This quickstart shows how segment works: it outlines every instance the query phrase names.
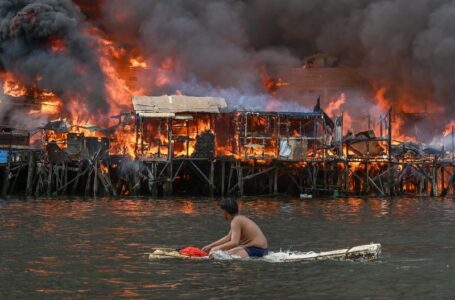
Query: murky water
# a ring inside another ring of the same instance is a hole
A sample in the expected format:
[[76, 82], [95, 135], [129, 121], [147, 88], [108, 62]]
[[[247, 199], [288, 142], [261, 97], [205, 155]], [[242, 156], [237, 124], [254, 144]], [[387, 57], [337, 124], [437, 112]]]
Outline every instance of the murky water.
[[455, 240], [452, 235], [455, 228], [455, 200], [412, 199], [377, 200], [352, 199], [296, 201], [257, 200], [241, 202], [242, 212], [256, 220], [268, 237], [271, 250], [328, 250], [375, 242], [383, 244], [383, 254], [378, 262], [319, 262], [273, 263], [254, 261], [192, 261], [170, 260], [149, 262], [144, 254], [154, 247], [160, 246], [179, 247], [190, 245], [201, 246], [219, 237], [229, 229], [215, 200], [63, 200], [11, 201], [0, 204], [0, 298], [51, 299], [168, 298], [172, 297], [195, 298], [279, 298], [290, 297], [312, 299], [431, 299], [452, 298], [455, 294]]

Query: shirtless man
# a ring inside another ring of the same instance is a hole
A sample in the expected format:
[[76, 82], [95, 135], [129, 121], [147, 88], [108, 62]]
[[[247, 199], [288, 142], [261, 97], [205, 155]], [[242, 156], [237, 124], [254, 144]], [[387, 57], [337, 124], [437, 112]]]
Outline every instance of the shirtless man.
[[231, 231], [224, 237], [202, 248], [205, 251], [211, 253], [218, 250], [227, 250], [229, 254], [241, 257], [246, 257], [250, 256], [261, 257], [268, 254], [268, 246], [266, 238], [257, 224], [248, 218], [238, 214], [238, 206], [236, 201], [232, 199], [226, 199], [221, 202], [221, 207], [224, 211], [224, 215], [225, 219], [231, 222]]

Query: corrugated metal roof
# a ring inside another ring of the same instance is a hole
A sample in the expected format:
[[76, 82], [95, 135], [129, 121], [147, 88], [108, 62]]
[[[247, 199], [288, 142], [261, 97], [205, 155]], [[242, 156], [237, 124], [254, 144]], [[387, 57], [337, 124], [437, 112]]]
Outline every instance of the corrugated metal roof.
[[140, 113], [170, 113], [193, 112], [219, 113], [222, 108], [228, 107], [224, 98], [210, 97], [196, 97], [177, 95], [164, 95], [162, 96], [155, 97], [149, 96], [133, 96], [132, 100], [134, 109], [135, 112]]

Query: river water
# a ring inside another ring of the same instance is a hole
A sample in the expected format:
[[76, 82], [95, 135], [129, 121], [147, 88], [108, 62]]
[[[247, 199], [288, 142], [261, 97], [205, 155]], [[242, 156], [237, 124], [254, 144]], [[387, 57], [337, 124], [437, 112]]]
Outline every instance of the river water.
[[453, 236], [455, 225], [455, 201], [451, 199], [350, 199], [329, 200], [240, 200], [242, 213], [256, 220], [268, 237], [270, 250], [313, 251], [336, 249], [375, 242], [383, 244], [383, 253], [377, 262], [324, 261], [320, 262], [274, 263], [260, 261], [192, 261], [172, 260], [148, 261], [145, 254], [153, 247], [181, 247], [189, 245], [202, 246], [226, 233], [228, 227], [216, 200], [143, 200], [139, 199], [117, 200], [12, 200], [0, 203], [0, 299], [106, 299], [119, 298], [146, 299], [169, 298], [251, 298], [360, 299], [447, 299], [455, 297], [455, 242]]

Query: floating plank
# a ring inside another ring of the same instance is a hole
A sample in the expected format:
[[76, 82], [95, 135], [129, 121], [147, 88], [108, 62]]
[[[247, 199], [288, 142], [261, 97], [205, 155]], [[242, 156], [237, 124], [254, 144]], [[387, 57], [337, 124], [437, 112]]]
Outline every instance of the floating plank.
[[[308, 261], [331, 260], [365, 260], [369, 261], [378, 259], [381, 252], [381, 244], [374, 243], [372, 244], [356, 246], [351, 248], [320, 252], [282, 252], [274, 253], [272, 252], [268, 255], [264, 257], [265, 260], [275, 262], [287, 262]], [[156, 248], [151, 253], [147, 253], [149, 260], [170, 259], [209, 259], [209, 257], [190, 257], [179, 253], [176, 249], [162, 248]], [[215, 254], [210, 258], [219, 259], [226, 259], [226, 254], [220, 255]]]

